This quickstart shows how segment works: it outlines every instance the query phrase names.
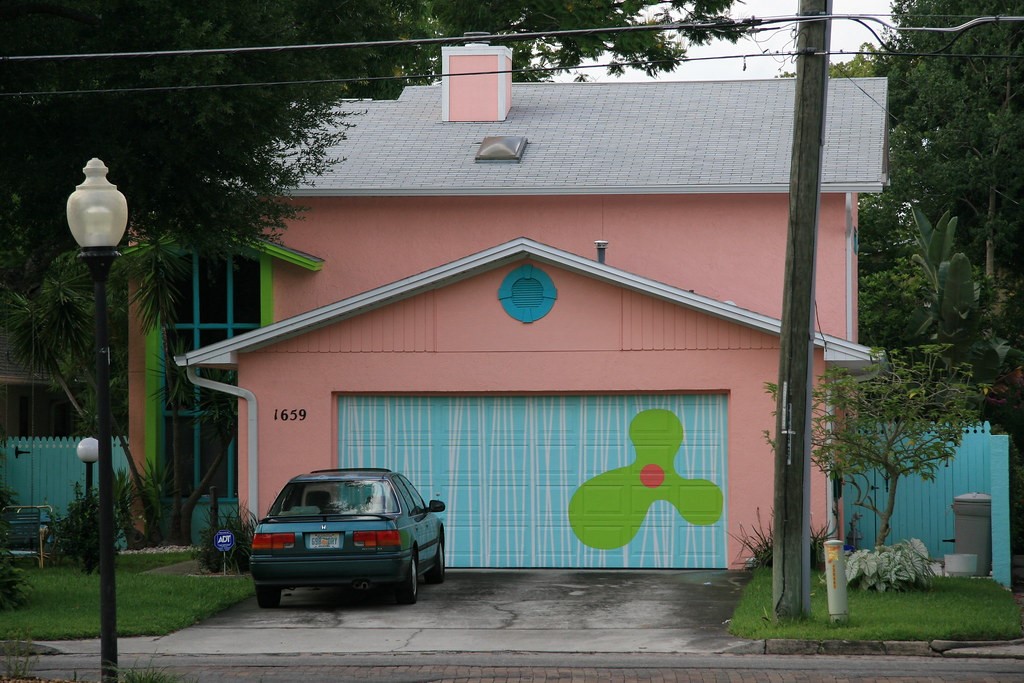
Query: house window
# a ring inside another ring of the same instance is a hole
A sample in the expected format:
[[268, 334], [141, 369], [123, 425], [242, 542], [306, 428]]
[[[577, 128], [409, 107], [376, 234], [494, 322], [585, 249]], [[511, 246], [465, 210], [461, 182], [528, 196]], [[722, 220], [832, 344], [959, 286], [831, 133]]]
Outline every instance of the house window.
[[509, 316], [524, 323], [531, 323], [544, 317], [552, 309], [557, 296], [557, 291], [550, 277], [537, 267], [527, 264], [513, 270], [504, 279], [498, 291], [498, 297]]
[[[178, 305], [175, 324], [169, 335], [174, 353], [180, 353], [233, 337], [260, 326], [260, 269], [258, 261], [241, 257], [231, 257], [227, 259], [207, 259], [193, 254], [189, 281], [180, 284], [181, 298]], [[200, 419], [202, 412], [194, 408], [198, 404], [199, 388], [186, 381], [179, 389], [190, 393], [189, 401], [170, 401], [164, 374], [163, 429], [162, 451], [164, 461], [169, 469], [173, 460], [173, 448], [177, 445], [184, 482], [183, 496], [196, 488], [205, 474], [221, 457], [211, 484], [217, 487], [218, 498], [237, 498], [236, 471], [236, 433], [227, 438], [218, 435], [209, 423]], [[174, 402], [191, 406], [188, 410], [175, 410]]]

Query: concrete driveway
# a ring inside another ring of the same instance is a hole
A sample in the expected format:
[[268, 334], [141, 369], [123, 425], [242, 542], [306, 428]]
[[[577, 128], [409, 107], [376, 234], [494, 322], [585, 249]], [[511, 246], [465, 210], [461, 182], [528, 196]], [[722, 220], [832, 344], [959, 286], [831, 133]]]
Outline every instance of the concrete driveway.
[[[450, 652], [596, 652], [707, 653], [748, 651], [754, 643], [729, 636], [726, 625], [750, 574], [736, 571], [530, 570], [449, 570], [444, 585], [421, 584], [417, 605], [396, 605], [389, 590], [359, 593], [330, 589], [301, 589], [285, 592], [279, 609], [260, 609], [251, 598], [200, 624], [160, 638], [119, 638], [119, 651], [128, 654], [242, 654]], [[77, 646], [67, 642], [47, 643], [64, 652], [77, 651], [91, 641], [79, 641]]]

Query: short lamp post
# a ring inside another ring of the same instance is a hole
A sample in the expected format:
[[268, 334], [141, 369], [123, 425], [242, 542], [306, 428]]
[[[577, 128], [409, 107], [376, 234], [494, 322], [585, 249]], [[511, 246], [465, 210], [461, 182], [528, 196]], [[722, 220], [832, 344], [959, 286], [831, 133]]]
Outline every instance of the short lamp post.
[[86, 476], [85, 485], [86, 495], [89, 495], [92, 490], [93, 484], [93, 465], [97, 462], [99, 455], [98, 441], [93, 437], [86, 437], [80, 441], [77, 447], [77, 458], [86, 465]]
[[125, 197], [106, 179], [107, 167], [98, 158], [92, 158], [84, 168], [86, 178], [68, 198], [66, 213], [70, 230], [81, 249], [79, 257], [88, 265], [94, 282], [96, 361], [96, 390], [98, 425], [97, 439], [98, 443], [100, 622], [101, 675], [104, 682], [116, 682], [118, 665], [116, 619], [116, 593], [114, 567], [114, 546], [113, 469], [112, 464], [110, 387], [106, 283], [112, 263], [119, 254], [116, 248], [125, 231], [127, 220], [127, 203]]

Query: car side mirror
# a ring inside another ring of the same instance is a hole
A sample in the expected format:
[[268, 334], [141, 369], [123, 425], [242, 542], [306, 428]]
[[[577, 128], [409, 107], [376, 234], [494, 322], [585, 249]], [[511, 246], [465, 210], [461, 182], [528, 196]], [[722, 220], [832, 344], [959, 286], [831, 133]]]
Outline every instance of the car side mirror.
[[446, 507], [442, 501], [436, 500], [430, 500], [428, 507], [429, 512], [441, 512], [445, 511]]

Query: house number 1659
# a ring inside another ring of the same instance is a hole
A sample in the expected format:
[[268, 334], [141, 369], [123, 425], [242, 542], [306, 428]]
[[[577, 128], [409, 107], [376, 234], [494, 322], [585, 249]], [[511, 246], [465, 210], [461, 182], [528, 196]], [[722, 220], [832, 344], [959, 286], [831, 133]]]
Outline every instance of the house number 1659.
[[306, 419], [307, 413], [305, 409], [275, 409], [274, 414], [274, 420], [289, 421], [302, 421]]

